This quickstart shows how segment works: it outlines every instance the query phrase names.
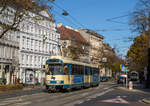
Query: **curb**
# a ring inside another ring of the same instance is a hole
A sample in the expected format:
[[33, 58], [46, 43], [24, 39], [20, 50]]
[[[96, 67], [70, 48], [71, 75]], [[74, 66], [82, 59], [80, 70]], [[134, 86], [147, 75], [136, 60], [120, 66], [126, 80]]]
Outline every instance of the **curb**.
[[150, 100], [144, 99], [142, 99], [142, 102], [149, 104], [150, 104]]
[[27, 87], [23, 88], [24, 91], [31, 90], [44, 89], [44, 87]]

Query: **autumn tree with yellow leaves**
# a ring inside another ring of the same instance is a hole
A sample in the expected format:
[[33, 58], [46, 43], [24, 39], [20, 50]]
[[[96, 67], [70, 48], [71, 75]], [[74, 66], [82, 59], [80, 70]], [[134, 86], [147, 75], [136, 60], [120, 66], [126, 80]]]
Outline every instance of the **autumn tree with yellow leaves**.
[[135, 37], [133, 41], [133, 43], [130, 47], [129, 51], [128, 51], [127, 55], [130, 59], [130, 68], [133, 72], [133, 70], [136, 71], [143, 71], [145, 66], [149, 65], [148, 64], [148, 59], [147, 61], [148, 57], [148, 49], [147, 51], [148, 47], [148, 35], [143, 33], [142, 35], [138, 36]]

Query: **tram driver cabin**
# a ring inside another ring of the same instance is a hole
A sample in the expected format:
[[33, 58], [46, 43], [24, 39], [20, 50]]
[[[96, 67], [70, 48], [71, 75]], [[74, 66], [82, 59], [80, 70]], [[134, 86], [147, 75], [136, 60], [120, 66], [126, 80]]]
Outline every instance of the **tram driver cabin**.
[[47, 90], [52, 91], [62, 90], [64, 89], [69, 90], [73, 88], [80, 88], [84, 87], [97, 86], [99, 85], [100, 77], [99, 69], [97, 65], [94, 65], [86, 63], [75, 61], [59, 56], [51, 56], [46, 62], [46, 86]]

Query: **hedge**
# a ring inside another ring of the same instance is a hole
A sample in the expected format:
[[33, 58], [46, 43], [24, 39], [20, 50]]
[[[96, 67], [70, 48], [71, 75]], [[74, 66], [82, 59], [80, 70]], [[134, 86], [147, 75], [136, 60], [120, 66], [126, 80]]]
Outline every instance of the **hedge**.
[[13, 84], [9, 84], [11, 85], [0, 85], [0, 91], [12, 90], [16, 90], [21, 89], [23, 88], [23, 84], [15, 84], [17, 85]]

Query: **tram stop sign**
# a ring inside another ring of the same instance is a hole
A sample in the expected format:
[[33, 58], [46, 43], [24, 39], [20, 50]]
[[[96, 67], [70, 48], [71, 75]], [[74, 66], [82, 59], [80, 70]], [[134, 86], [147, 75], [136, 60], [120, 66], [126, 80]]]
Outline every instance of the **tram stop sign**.
[[129, 72], [129, 70], [127, 66], [128, 65], [122, 64], [120, 66], [121, 71], [125, 72]]

